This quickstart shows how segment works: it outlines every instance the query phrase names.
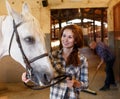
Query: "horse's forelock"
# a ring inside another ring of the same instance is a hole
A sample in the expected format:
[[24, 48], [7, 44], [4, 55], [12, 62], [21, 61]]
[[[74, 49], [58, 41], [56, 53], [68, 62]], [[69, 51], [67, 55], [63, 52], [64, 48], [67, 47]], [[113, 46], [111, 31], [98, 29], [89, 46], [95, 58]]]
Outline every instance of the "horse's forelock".
[[40, 24], [40, 22], [33, 16], [29, 13], [28, 14], [23, 16], [23, 20], [22, 18], [23, 23], [25, 23], [29, 22], [27, 23], [32, 22], [33, 24], [36, 28], [36, 32], [34, 32], [34, 36], [37, 36], [38, 38], [38, 35], [43, 45], [45, 43], [44, 38], [45, 40], [45, 35], [42, 30]]

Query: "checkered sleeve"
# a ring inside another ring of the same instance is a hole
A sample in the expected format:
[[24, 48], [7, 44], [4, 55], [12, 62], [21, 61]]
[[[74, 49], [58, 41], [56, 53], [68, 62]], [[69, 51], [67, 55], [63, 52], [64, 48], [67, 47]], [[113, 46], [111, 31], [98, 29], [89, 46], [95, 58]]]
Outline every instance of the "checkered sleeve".
[[77, 75], [78, 78], [81, 83], [82, 84], [80, 88], [77, 88], [78, 91], [79, 89], [79, 91], [88, 87], [88, 62], [86, 57], [85, 56], [81, 56], [81, 58], [80, 58], [82, 62], [82, 66], [81, 64], [80, 68], [79, 72], [80, 71], [79, 73], [81, 73]]

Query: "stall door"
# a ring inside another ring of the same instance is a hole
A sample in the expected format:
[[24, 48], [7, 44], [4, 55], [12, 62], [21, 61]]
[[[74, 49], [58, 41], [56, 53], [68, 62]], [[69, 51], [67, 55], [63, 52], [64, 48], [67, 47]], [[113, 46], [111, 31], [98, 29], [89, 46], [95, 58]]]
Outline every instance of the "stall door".
[[119, 3], [115, 5], [113, 10], [114, 14], [113, 13], [114, 17], [114, 34], [115, 46], [116, 60], [115, 66], [115, 70], [116, 78], [119, 82], [120, 84], [120, 1]]

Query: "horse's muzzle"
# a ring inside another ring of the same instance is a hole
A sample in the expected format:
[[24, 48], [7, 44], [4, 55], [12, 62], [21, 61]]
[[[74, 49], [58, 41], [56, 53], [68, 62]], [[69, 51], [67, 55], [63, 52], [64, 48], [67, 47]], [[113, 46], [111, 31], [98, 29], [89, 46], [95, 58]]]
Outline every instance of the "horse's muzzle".
[[35, 73], [37, 72], [33, 73], [31, 74], [33, 75], [29, 76], [28, 76], [30, 80], [31, 78], [31, 80], [34, 84], [38, 86], [42, 86], [50, 84], [52, 79], [53, 79], [53, 76], [49, 73], [48, 72], [42, 73], [37, 73], [39, 72]]

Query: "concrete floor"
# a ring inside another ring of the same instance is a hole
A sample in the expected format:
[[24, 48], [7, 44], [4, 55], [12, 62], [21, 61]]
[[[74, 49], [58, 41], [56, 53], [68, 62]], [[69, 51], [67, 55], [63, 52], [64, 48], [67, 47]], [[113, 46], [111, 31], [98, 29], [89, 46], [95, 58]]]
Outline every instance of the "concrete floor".
[[[85, 92], [81, 92], [80, 97], [82, 99], [119, 99], [120, 97], [120, 87], [118, 82], [118, 87], [115, 87], [117, 88], [111, 87], [112, 88], [108, 91], [99, 91], [99, 87], [100, 88], [103, 86], [105, 78], [105, 74], [104, 70], [105, 66], [104, 64], [97, 73], [96, 77], [94, 78], [93, 82], [91, 82], [92, 78], [95, 73], [97, 64], [99, 63], [99, 58], [95, 55], [86, 47], [82, 50], [82, 53], [88, 58], [89, 66], [89, 81], [90, 83], [89, 88], [97, 92], [97, 95], [90, 94]], [[18, 82], [20, 83], [0, 83], [0, 99], [49, 99], [49, 88], [42, 90], [33, 90], [26, 88], [22, 82]]]

